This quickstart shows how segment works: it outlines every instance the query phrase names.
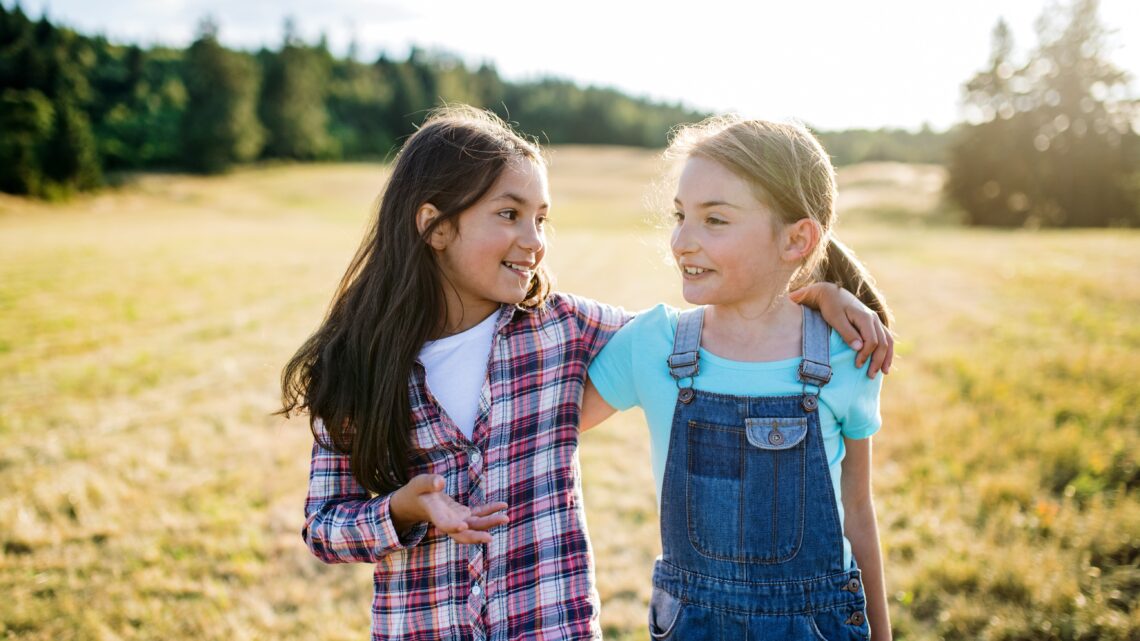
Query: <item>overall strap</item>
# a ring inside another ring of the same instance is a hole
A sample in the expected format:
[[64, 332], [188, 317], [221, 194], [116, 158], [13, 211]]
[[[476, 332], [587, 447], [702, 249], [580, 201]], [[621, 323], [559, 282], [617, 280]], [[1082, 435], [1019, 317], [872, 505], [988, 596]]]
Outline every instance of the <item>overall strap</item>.
[[[681, 312], [675, 336], [673, 350], [667, 360], [670, 372], [678, 388], [678, 401], [684, 404], [691, 403], [695, 396], [693, 388], [693, 378], [699, 373], [699, 355], [701, 331], [703, 326], [704, 308], [699, 307]], [[687, 379], [689, 384], [683, 386], [682, 381]]]
[[[830, 381], [832, 374], [830, 363], [829, 345], [831, 329], [816, 310], [803, 306], [803, 331], [802, 344], [803, 356], [800, 364], [798, 378], [803, 384], [803, 406], [808, 411], [813, 411], [818, 405], [817, 399], [820, 389]], [[809, 391], [809, 386], [815, 386], [815, 391]]]
[[678, 381], [696, 376], [699, 371], [699, 347], [704, 315], [704, 307], [699, 307], [681, 312], [679, 318], [674, 340], [673, 350], [667, 361], [671, 376]]

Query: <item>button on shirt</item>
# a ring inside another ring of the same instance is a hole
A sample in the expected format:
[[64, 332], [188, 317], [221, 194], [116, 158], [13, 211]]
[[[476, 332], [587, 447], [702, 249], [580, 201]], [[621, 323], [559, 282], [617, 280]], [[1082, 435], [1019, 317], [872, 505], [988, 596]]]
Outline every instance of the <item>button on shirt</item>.
[[319, 440], [314, 444], [303, 536], [313, 553], [326, 562], [375, 562], [372, 637], [373, 641], [444, 639], [510, 641], [517, 639], [600, 639], [599, 607], [581, 497], [577, 456], [580, 403], [588, 364], [629, 316], [623, 310], [571, 295], [553, 294], [542, 309], [524, 310], [509, 305], [501, 308], [471, 440], [467, 439], [432, 399], [422, 366], [413, 367], [409, 391], [414, 422], [408, 476], [434, 472], [446, 478], [445, 492], [467, 506], [502, 500], [508, 504], [509, 524], [492, 529], [490, 545], [462, 545], [425, 523], [400, 534], [395, 531], [389, 510], [389, 495], [371, 497], [352, 477], [348, 457], [320, 446], [329, 441], [320, 420], [313, 421]]

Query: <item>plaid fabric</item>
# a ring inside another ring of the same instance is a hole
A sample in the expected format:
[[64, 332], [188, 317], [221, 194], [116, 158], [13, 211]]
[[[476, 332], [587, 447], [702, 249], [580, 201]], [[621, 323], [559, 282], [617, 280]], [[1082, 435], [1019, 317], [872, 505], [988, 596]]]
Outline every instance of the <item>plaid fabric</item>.
[[503, 500], [508, 504], [509, 524], [492, 529], [493, 542], [486, 545], [459, 545], [433, 527], [421, 524], [399, 537], [392, 524], [387, 496], [371, 497], [351, 476], [348, 457], [314, 445], [303, 535], [312, 552], [325, 562], [375, 562], [372, 637], [374, 641], [444, 639], [510, 641], [521, 639], [600, 639], [599, 604], [581, 494], [577, 455], [580, 403], [588, 364], [629, 316], [620, 309], [565, 294], [553, 294], [544, 308], [533, 312], [505, 305], [500, 314], [472, 440], [467, 440], [430, 395], [421, 365], [414, 368], [409, 391], [415, 423], [408, 476], [433, 472], [446, 478], [446, 492], [460, 503], [474, 505]]

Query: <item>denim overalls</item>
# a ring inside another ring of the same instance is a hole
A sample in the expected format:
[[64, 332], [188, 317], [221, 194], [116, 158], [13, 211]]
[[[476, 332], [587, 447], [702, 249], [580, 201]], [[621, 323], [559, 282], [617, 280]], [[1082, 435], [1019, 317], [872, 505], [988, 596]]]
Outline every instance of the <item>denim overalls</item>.
[[819, 639], [830, 641], [870, 638], [859, 569], [843, 567], [842, 533], [817, 410], [819, 390], [830, 380], [829, 328], [817, 312], [804, 307], [803, 356], [798, 373], [804, 392], [795, 396], [733, 396], [695, 390], [704, 308], [682, 312], [668, 366], [679, 388], [660, 500], [663, 553], [655, 565], [649, 618], [651, 638], [677, 641]]

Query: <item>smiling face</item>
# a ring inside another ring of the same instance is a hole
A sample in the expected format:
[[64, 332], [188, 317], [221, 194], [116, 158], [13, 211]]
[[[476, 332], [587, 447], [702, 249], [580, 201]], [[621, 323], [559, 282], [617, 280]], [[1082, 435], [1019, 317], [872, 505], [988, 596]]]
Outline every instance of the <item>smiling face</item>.
[[518, 304], [525, 300], [533, 278], [545, 254], [545, 224], [550, 202], [545, 168], [533, 161], [522, 159], [508, 164], [484, 196], [454, 219], [439, 226], [431, 240], [444, 281], [447, 310], [447, 332], [463, 331], [485, 318], [503, 303]]
[[785, 290], [797, 263], [788, 261], [788, 250], [781, 248], [783, 238], [782, 227], [769, 207], [756, 198], [748, 183], [720, 164], [700, 156], [691, 156], [686, 162], [680, 177], [674, 203], [677, 221], [672, 234], [671, 249], [683, 277], [683, 297], [688, 303], [710, 305], [746, 305], [756, 303], [765, 305]]

